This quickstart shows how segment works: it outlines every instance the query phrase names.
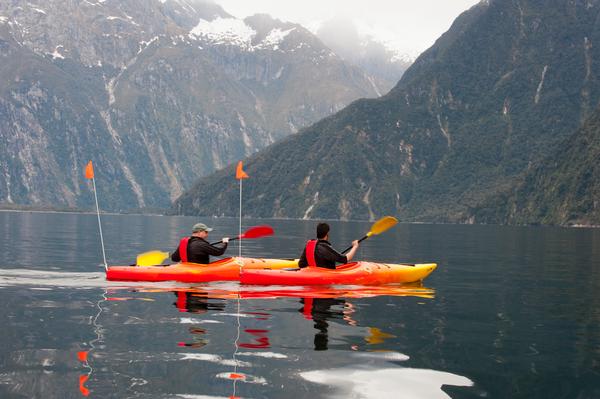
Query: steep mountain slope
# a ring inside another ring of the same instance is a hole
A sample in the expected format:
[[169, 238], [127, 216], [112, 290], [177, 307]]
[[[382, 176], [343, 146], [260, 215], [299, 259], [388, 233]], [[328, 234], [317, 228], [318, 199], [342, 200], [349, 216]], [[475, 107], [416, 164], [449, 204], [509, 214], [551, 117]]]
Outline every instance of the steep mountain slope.
[[[552, 152], [558, 144], [579, 127], [598, 103], [600, 91], [594, 68], [600, 59], [597, 43], [600, 39], [598, 27], [600, 1], [518, 0], [491, 0], [482, 2], [460, 16], [446, 33], [409, 68], [395, 88], [385, 96], [377, 99], [356, 101], [345, 109], [250, 158], [246, 165], [253, 179], [246, 186], [245, 211], [246, 215], [317, 218], [370, 219], [383, 214], [397, 214], [404, 220], [476, 222], [473, 211], [512, 183], [515, 177]], [[235, 181], [231, 180], [231, 170], [227, 169], [200, 181], [174, 204], [174, 212], [194, 214], [236, 214]]]
[[597, 109], [587, 121], [581, 129], [559, 146], [559, 150], [527, 172], [516, 187], [499, 196], [473, 212], [476, 218], [481, 222], [494, 223], [572, 225], [600, 225], [600, 109]]
[[98, 186], [105, 209], [117, 210], [167, 206], [198, 177], [251, 154], [298, 129], [338, 110], [357, 98], [378, 95], [371, 79], [363, 71], [344, 62], [305, 28], [260, 15], [241, 20], [232, 17], [214, 3], [201, 0], [98, 0], [67, 2], [61, 0], [37, 1], [16, 0], [0, 3], [0, 150], [5, 154], [0, 161], [0, 203], [64, 206], [89, 206], [93, 200], [80, 171], [89, 158], [94, 160], [100, 180]]

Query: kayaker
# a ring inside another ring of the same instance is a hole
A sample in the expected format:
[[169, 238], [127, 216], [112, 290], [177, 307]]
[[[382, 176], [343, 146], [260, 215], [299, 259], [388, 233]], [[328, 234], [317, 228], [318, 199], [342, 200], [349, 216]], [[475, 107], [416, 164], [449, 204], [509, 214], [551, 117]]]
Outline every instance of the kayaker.
[[309, 240], [306, 245], [301, 256], [298, 264], [301, 269], [308, 266], [316, 267], [315, 266], [331, 269], [335, 269], [336, 262], [344, 264], [350, 262], [354, 256], [359, 246], [358, 240], [352, 241], [352, 247], [347, 255], [343, 255], [336, 251], [331, 245], [329, 241], [329, 236], [330, 226], [326, 223], [319, 223], [316, 230], [317, 236], [317, 240]]
[[179, 246], [171, 256], [171, 260], [177, 262], [186, 262], [204, 264], [210, 263], [209, 256], [219, 256], [223, 254], [227, 248], [229, 239], [227, 236], [222, 239], [222, 245], [217, 244], [212, 245], [205, 239], [208, 237], [208, 233], [213, 230], [213, 229], [202, 223], [196, 223], [192, 229], [192, 236], [181, 239]]

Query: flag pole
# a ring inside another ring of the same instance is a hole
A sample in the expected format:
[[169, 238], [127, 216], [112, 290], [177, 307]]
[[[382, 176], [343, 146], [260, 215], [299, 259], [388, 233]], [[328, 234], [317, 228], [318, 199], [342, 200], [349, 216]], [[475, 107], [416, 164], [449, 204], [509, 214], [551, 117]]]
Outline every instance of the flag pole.
[[102, 252], [105, 270], [109, 269], [108, 267], [106, 259], [104, 243], [103, 238], [103, 234], [101, 225], [99, 207], [96, 188], [92, 161], [90, 160], [86, 168], [85, 173], [85, 177], [92, 180], [96, 207], [99, 230], [100, 235]]
[[[236, 179], [239, 180], [239, 235], [241, 238], [242, 232], [242, 183], [243, 179], [245, 179], [249, 177], [243, 169], [243, 165], [242, 161], [239, 161], [236, 168]], [[239, 253], [238, 257], [241, 257], [241, 250], [242, 244], [240, 239], [238, 245]]]
[[[243, 179], [239, 179], [239, 208], [239, 236], [243, 235], [242, 234], [242, 189]], [[238, 256], [241, 257], [241, 253], [242, 241], [244, 240], [238, 240], [238, 246], [239, 252]]]

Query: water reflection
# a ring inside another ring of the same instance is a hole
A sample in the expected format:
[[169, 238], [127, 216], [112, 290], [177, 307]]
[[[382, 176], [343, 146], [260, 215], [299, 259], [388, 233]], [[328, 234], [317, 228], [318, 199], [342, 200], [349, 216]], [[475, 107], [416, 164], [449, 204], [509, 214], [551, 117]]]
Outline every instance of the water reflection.
[[362, 367], [358, 368], [349, 366], [335, 369], [314, 370], [300, 373], [301, 377], [311, 382], [329, 386], [334, 388], [335, 392], [328, 397], [335, 398], [341, 398], [356, 397], [370, 399], [389, 397], [392, 392], [396, 397], [409, 398], [426, 398], [431, 399], [451, 397], [442, 390], [442, 386], [451, 386], [468, 387], [473, 386], [473, 382], [468, 378], [451, 373], [425, 369], [418, 369], [398, 367], [377, 368], [369, 367]]
[[[234, 316], [238, 318], [266, 321], [273, 315], [266, 311], [241, 311], [237, 313], [225, 313], [227, 306], [226, 299], [231, 299], [251, 301], [287, 297], [298, 298], [301, 305], [297, 310], [303, 318], [312, 322], [315, 331], [313, 342], [315, 351], [324, 351], [330, 348], [329, 329], [332, 321], [341, 321], [363, 337], [362, 341], [368, 346], [382, 344], [387, 340], [395, 336], [376, 327], [370, 326], [360, 326], [354, 318], [356, 307], [342, 295], [352, 298], [364, 296], [371, 297], [379, 290], [401, 296], [433, 297], [433, 292], [419, 285], [411, 285], [403, 287], [356, 287], [352, 289], [345, 287], [337, 289], [329, 287], [301, 287], [272, 289], [268, 290], [262, 289], [228, 289], [206, 286], [199, 288], [190, 288], [171, 291], [176, 299], [173, 305], [178, 311], [199, 315], [217, 311], [223, 316]], [[240, 341], [237, 345], [241, 348], [260, 350], [271, 348], [270, 334], [279, 335], [277, 331], [271, 332], [266, 323], [261, 326], [240, 327]], [[199, 349], [209, 345], [207, 324], [220, 323], [215, 320], [185, 318], [181, 321], [192, 325], [187, 330], [192, 336], [191, 342], [179, 342], [179, 346]], [[359, 350], [362, 346], [358, 341], [349, 344], [350, 350]], [[163, 290], [151, 289], [152, 293]], [[143, 288], [136, 291], [148, 292]], [[335, 323], [338, 330], [341, 324]], [[377, 350], [384, 350], [381, 346]]]
[[210, 310], [222, 311], [225, 310], [226, 304], [222, 299], [216, 298], [210, 298], [208, 292], [196, 291], [185, 291], [181, 290], [173, 292], [177, 299], [173, 305], [181, 312], [187, 312], [199, 314], [205, 313]]
[[[299, 310], [305, 318], [314, 322], [314, 327], [317, 331], [314, 337], [314, 350], [318, 351], [327, 350], [329, 341], [328, 335], [329, 319], [344, 319], [347, 312], [343, 311], [346, 307], [346, 301], [342, 299], [328, 298], [303, 298], [299, 301], [304, 306]], [[349, 317], [352, 322], [354, 321]]]

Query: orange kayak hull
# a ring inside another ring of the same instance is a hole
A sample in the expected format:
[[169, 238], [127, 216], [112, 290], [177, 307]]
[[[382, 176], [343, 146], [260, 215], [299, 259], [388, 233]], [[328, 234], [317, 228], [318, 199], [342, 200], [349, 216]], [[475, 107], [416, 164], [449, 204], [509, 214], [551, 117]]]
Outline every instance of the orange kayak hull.
[[194, 283], [216, 281], [235, 281], [239, 280], [240, 274], [240, 270], [267, 269], [296, 268], [298, 260], [271, 259], [230, 257], [208, 264], [184, 263], [179, 263], [163, 266], [109, 266], [106, 272], [107, 280], [116, 281], [141, 281], [148, 282], [175, 281], [189, 283]]
[[418, 264], [395, 264], [368, 262], [360, 261], [339, 266], [335, 269], [317, 268], [305, 268], [293, 270], [243, 270], [239, 280], [243, 284], [272, 285], [296, 285], [300, 286], [311, 285], [379, 285], [395, 283], [409, 283], [422, 281], [438, 267], [436, 263]]

